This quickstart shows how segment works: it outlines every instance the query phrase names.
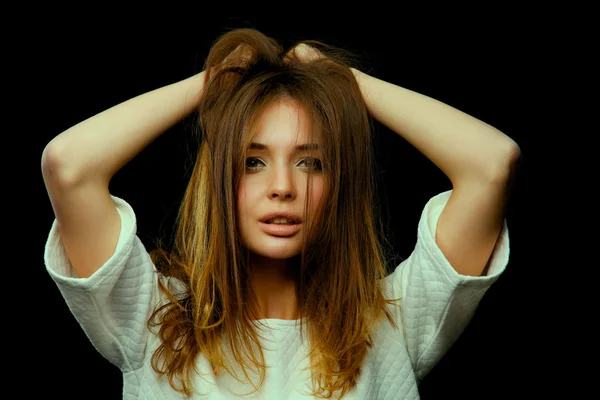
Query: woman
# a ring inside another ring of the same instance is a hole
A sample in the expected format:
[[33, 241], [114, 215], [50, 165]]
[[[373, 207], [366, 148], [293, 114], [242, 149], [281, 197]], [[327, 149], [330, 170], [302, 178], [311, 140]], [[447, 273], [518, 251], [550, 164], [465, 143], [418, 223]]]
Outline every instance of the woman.
[[[503, 215], [520, 148], [507, 136], [488, 125], [438, 101], [378, 79], [353, 68], [345, 52], [315, 41], [305, 41], [285, 52], [277, 42], [254, 30], [240, 29], [226, 33], [215, 42], [200, 74], [139, 96], [107, 110], [61, 133], [48, 144], [42, 157], [43, 176], [56, 217], [46, 245], [45, 264], [78, 321], [100, 353], [123, 371], [124, 398], [238, 397], [290, 399], [316, 396], [344, 398], [419, 398], [417, 386], [464, 330], [486, 290], [503, 273], [508, 261], [508, 230]], [[199, 152], [179, 213], [174, 250], [155, 249], [148, 254], [136, 234], [136, 216], [127, 202], [109, 193], [108, 185], [113, 175], [162, 133], [195, 110], [198, 114]], [[388, 277], [375, 207], [370, 115], [415, 146], [448, 176], [454, 188], [431, 198], [422, 212], [415, 250]]]

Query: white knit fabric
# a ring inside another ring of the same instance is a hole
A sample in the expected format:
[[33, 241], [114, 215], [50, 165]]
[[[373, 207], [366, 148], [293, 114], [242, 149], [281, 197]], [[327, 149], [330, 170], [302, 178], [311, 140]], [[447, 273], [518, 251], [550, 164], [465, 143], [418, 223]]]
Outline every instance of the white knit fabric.
[[[418, 226], [415, 250], [384, 279], [388, 298], [402, 297], [402, 314], [398, 307], [388, 306], [401, 329], [395, 330], [384, 317], [376, 332], [375, 345], [368, 354], [357, 387], [343, 399], [419, 399], [418, 384], [451, 347], [470, 321], [483, 295], [505, 270], [509, 257], [509, 241], [506, 220], [493, 253], [487, 276], [480, 277], [462, 276], [454, 270], [435, 242], [435, 235], [438, 219], [450, 195], [451, 190], [433, 196], [425, 205]], [[123, 399], [184, 399], [182, 395], [172, 390], [166, 380], [159, 380], [150, 365], [150, 358], [158, 343], [157, 339], [146, 327], [146, 322], [160, 296], [157, 287], [157, 275], [147, 251], [137, 235], [136, 215], [130, 205], [122, 199], [112, 196], [121, 219], [121, 230], [116, 250], [109, 260], [89, 278], [77, 278], [69, 262], [54, 219], [45, 248], [44, 259], [47, 270], [57, 285], [71, 311], [96, 349], [123, 372]], [[310, 377], [308, 369], [307, 345], [301, 341], [296, 320], [263, 319], [263, 323], [270, 327], [269, 336], [263, 344], [265, 359], [268, 366], [266, 379], [260, 391], [246, 399], [296, 400], [308, 399]], [[241, 398], [234, 393], [249, 393], [252, 389], [251, 384], [241, 385], [227, 374], [215, 377], [207, 360], [201, 355], [197, 361], [201, 375], [193, 382], [198, 393], [192, 398], [223, 399]]]

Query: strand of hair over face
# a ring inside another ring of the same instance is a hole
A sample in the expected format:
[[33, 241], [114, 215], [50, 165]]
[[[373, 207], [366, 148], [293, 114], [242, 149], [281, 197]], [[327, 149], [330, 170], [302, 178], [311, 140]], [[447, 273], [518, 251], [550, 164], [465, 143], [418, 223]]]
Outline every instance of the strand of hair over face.
[[[206, 83], [197, 112], [198, 122], [195, 137], [198, 142], [198, 153], [178, 212], [173, 250], [167, 251], [159, 247], [149, 253], [160, 274], [159, 287], [166, 301], [155, 309], [148, 323], [162, 341], [152, 358], [152, 366], [158, 375], [167, 377], [174, 390], [191, 396], [200, 353], [210, 362], [214, 376], [227, 372], [240, 382], [250, 382], [254, 393], [260, 389], [267, 374], [256, 311], [249, 306], [256, 296], [249, 284], [251, 271], [247, 250], [241, 240], [236, 219], [236, 197], [247, 151], [261, 114], [270, 103], [284, 99], [296, 101], [310, 118], [310, 133], [322, 146], [321, 157], [327, 192], [311, 222], [315, 235], [306, 232], [298, 259], [296, 295], [303, 319], [299, 319], [300, 337], [309, 347], [313, 396], [329, 399], [333, 393], [347, 394], [354, 388], [372, 341], [373, 330], [380, 323], [396, 324], [388, 308], [400, 299], [385, 299], [382, 284], [386, 270], [386, 244], [378, 211], [373, 167], [371, 122], [357, 83], [349, 68], [352, 57], [349, 53], [317, 41], [303, 41], [318, 49], [325, 57], [307, 61], [286, 57], [287, 51], [274, 40], [253, 29], [239, 29], [224, 33], [211, 47], [204, 66]], [[186, 289], [175, 297], [162, 282], [167, 277], [177, 279]]]

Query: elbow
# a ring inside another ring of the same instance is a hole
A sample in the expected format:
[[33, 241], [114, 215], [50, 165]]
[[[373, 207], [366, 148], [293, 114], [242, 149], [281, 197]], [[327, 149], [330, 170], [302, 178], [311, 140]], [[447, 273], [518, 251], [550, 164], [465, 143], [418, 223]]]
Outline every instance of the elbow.
[[60, 182], [62, 185], [73, 184], [76, 180], [75, 174], [65, 165], [65, 159], [60, 149], [54, 143], [50, 142], [43, 150], [41, 162], [41, 169], [44, 180], [48, 180], [51, 179], [56, 182]]
[[512, 179], [520, 164], [521, 156], [521, 151], [519, 146], [511, 138], [511, 143], [501, 152], [490, 171], [489, 179], [493, 182], [505, 182]]

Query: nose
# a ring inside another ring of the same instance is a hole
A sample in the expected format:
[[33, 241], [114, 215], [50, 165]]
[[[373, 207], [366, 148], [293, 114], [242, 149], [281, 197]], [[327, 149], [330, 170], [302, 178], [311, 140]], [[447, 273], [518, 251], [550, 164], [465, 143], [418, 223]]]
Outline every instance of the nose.
[[274, 171], [274, 176], [269, 187], [268, 191], [268, 195], [270, 199], [294, 199], [297, 195], [295, 185], [293, 181], [293, 173], [286, 168], [280, 168]]

